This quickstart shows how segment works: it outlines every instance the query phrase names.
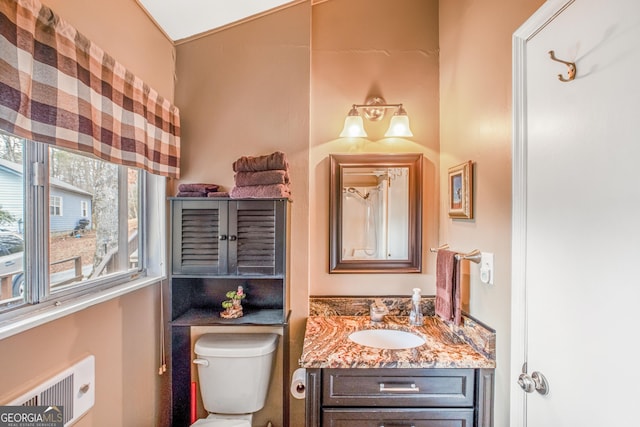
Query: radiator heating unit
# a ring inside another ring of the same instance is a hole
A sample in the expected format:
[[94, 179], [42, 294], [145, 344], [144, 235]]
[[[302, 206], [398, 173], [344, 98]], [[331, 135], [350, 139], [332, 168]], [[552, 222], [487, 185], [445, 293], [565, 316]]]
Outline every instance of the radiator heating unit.
[[94, 405], [95, 397], [95, 359], [92, 355], [87, 357], [56, 375], [44, 381], [35, 387], [9, 403], [9, 405], [20, 406], [63, 406], [64, 426], [71, 426]]

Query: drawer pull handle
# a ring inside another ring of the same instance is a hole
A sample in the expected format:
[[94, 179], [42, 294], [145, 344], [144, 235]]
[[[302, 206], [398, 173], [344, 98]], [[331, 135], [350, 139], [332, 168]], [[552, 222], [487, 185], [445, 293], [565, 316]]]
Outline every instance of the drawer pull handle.
[[417, 393], [421, 390], [417, 387], [415, 383], [406, 385], [406, 386], [399, 385], [387, 386], [386, 387], [384, 383], [380, 383], [380, 387], [379, 391], [382, 392], [406, 392]]
[[379, 427], [400, 427], [404, 425], [412, 427], [416, 427], [415, 426], [414, 424], [401, 424], [403, 425], [397, 424], [380, 424]]

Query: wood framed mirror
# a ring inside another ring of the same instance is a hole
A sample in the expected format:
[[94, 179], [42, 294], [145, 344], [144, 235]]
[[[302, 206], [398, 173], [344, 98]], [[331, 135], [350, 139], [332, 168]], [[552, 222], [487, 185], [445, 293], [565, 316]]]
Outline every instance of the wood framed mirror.
[[404, 154], [384, 154], [330, 155], [330, 273], [421, 273], [422, 221], [422, 154]]

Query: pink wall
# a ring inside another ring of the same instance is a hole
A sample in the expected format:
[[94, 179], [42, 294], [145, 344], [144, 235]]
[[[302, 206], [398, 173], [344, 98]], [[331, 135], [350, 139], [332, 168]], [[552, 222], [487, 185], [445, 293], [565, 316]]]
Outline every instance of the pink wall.
[[[412, 0], [395, 1], [383, 0], [332, 0], [314, 6], [312, 15], [311, 124], [309, 147], [310, 168], [309, 175], [311, 192], [309, 216], [311, 240], [316, 243], [311, 246], [309, 262], [310, 274], [309, 287], [311, 295], [410, 295], [412, 287], [421, 286], [425, 294], [434, 294], [434, 257], [426, 251], [423, 256], [423, 270], [421, 274], [328, 274], [329, 154], [386, 153], [403, 152], [424, 154], [423, 174], [423, 248], [436, 245], [438, 237], [438, 167], [439, 162], [438, 15], [438, 1]], [[414, 138], [382, 138], [389, 122], [389, 116], [381, 122], [364, 123], [369, 135], [367, 139], [338, 139], [346, 115], [352, 104], [362, 104], [369, 95], [380, 95], [389, 103], [403, 103], [409, 115]]]
[[[309, 199], [314, 192], [309, 190], [309, 170], [308, 141], [309, 136], [310, 22], [311, 7], [309, 3], [302, 3], [185, 43], [177, 45], [177, 65], [176, 105], [181, 108], [182, 126], [182, 182], [210, 182], [222, 185], [228, 190], [234, 185], [232, 164], [237, 158], [247, 155], [254, 156], [268, 154], [278, 150], [286, 153], [290, 164], [291, 189], [293, 201], [291, 205], [290, 296], [292, 314], [290, 323], [291, 343], [291, 366], [295, 369], [302, 346], [308, 298], [309, 220]], [[255, 416], [258, 423], [271, 417], [276, 425], [283, 412], [276, 396], [270, 396], [264, 410]], [[304, 416], [303, 401], [292, 401], [291, 420], [302, 420]]]
[[0, 341], [0, 378], [0, 402], [9, 401], [32, 387], [65, 369], [85, 356], [91, 354], [95, 356], [96, 369], [95, 390], [95, 405], [76, 425], [83, 426], [154, 425], [158, 422], [160, 411], [160, 398], [157, 345], [159, 333], [159, 321], [158, 314], [159, 302], [157, 288], [148, 287], [133, 293], [89, 308]]
[[[510, 376], [511, 226], [511, 35], [544, 1], [540, 0], [513, 1], [509, 0], [491, 0], [480, 2], [469, 0], [440, 1], [440, 87], [441, 93], [440, 114], [440, 191], [441, 195], [440, 226], [440, 242], [449, 243], [454, 250], [466, 251], [474, 249], [495, 253], [495, 271], [494, 286], [480, 283], [478, 265], [469, 265], [468, 312], [497, 330], [497, 357], [495, 411], [495, 426], [509, 426], [509, 388], [514, 376]], [[475, 218], [471, 220], [451, 220], [446, 212], [447, 176], [448, 168], [469, 160], [475, 162]]]

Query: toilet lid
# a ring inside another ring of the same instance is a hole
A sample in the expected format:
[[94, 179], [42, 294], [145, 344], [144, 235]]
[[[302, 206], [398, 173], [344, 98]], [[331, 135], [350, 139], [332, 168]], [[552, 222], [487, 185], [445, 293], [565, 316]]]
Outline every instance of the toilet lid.
[[251, 427], [251, 423], [247, 420], [220, 419], [198, 419], [191, 427]]

